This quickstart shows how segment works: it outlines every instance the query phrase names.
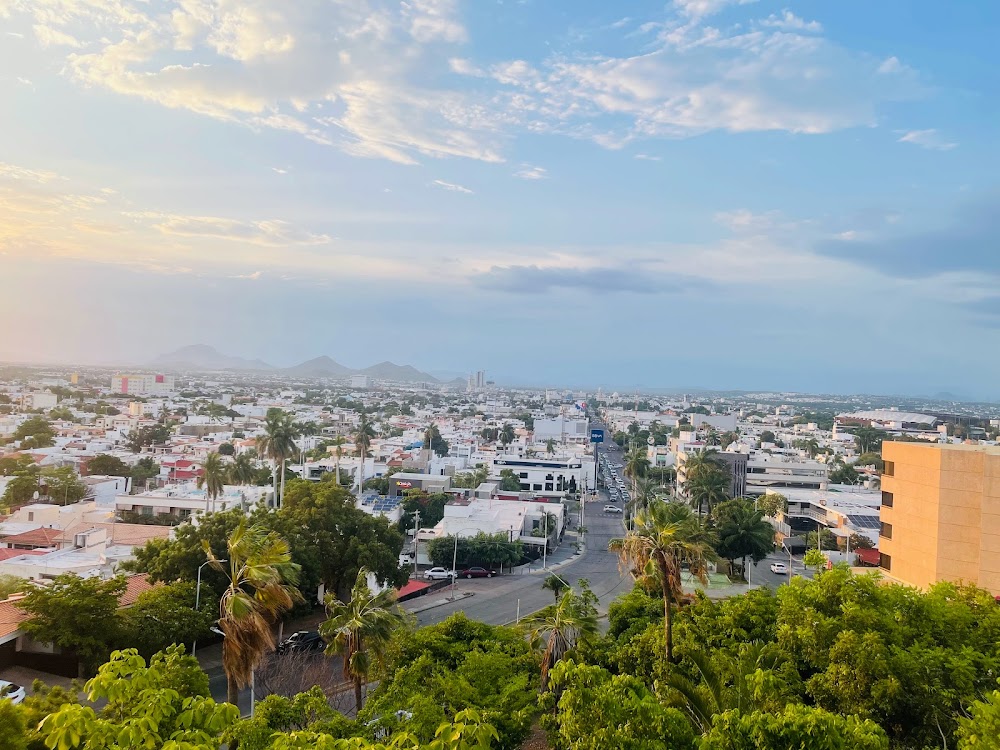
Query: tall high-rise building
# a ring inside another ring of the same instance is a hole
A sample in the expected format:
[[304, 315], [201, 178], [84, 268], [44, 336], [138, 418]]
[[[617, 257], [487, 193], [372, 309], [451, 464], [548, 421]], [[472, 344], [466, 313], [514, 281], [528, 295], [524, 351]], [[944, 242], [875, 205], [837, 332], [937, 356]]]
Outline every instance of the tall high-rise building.
[[116, 393], [135, 395], [165, 395], [170, 393], [174, 390], [175, 382], [174, 376], [161, 374], [117, 374], [112, 377], [111, 390]]
[[476, 372], [476, 388], [480, 390], [486, 388], [486, 373], [483, 369]]
[[891, 577], [918, 587], [926, 587], [941, 580], [976, 584], [1000, 596], [1000, 446], [885, 442], [883, 446], [882, 504], [879, 546], [881, 568]]

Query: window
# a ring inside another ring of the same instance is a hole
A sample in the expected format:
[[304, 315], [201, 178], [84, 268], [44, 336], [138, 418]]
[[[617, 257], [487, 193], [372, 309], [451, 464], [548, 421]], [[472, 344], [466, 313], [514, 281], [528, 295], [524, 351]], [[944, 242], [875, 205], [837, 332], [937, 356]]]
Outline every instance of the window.
[[885, 461], [883, 470], [882, 475], [890, 477], [894, 476], [894, 462], [890, 461]]
[[880, 536], [888, 539], [892, 539], [892, 524], [882, 521], [880, 527]]
[[548, 482], [546, 483], [545, 484], [545, 491], [552, 491], [553, 489], [553, 484], [552, 482]]
[[891, 570], [891, 556], [885, 553], [880, 553], [880, 558], [879, 567], [889, 571]]
[[30, 522], [34, 521], [34, 512], [29, 511], [28, 514], [28, 521]]
[[893, 507], [893, 493], [886, 491], [882, 491], [882, 507]]
[[536, 491], [542, 491], [542, 484], [538, 483], [537, 483], [533, 485], [533, 490]]
[[518, 474], [521, 479], [527, 479], [529, 475], [528, 476], [528, 472], [522, 472]]

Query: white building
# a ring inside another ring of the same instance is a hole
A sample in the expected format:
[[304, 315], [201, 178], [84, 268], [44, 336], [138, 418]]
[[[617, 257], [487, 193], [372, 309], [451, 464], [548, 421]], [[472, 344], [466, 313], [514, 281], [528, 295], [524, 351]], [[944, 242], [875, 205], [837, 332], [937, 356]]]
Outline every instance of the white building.
[[828, 489], [828, 466], [818, 461], [800, 458], [788, 458], [778, 455], [772, 455], [758, 451], [751, 455], [747, 464], [746, 485], [747, 496], [759, 496], [770, 490], [784, 494], [786, 489], [801, 489], [824, 490]]
[[698, 413], [692, 413], [690, 416], [691, 424], [697, 429], [704, 427], [709, 427], [721, 432], [732, 431], [736, 431], [737, 427], [737, 415], [733, 414], [715, 415], [706, 415]]
[[369, 387], [369, 377], [365, 375], [353, 375], [351, 378], [351, 387], [354, 388], [364, 389]]
[[508, 454], [502, 454], [492, 457], [490, 468], [490, 478], [499, 481], [502, 470], [510, 469], [519, 478], [522, 491], [529, 491], [560, 498], [573, 490], [579, 493], [595, 486], [595, 472], [593, 460], [584, 460], [580, 458], [559, 458], [555, 457], [533, 458], [525, 458]]
[[175, 378], [171, 375], [143, 373], [145, 374], [117, 374], [112, 377], [111, 390], [115, 393], [135, 395], [165, 395], [170, 393], [174, 390]]
[[535, 443], [545, 443], [550, 439], [557, 443], [589, 443], [590, 431], [589, 421], [585, 418], [571, 418], [562, 415], [551, 419], [534, 419], [533, 439]]
[[[115, 509], [119, 512], [123, 511], [137, 513], [143, 516], [172, 516], [178, 519], [184, 519], [193, 515], [205, 513], [207, 499], [204, 490], [199, 490], [194, 483], [184, 486], [170, 486], [133, 495], [119, 495], [115, 500]], [[268, 487], [242, 485], [225, 485], [222, 493], [214, 502], [214, 511], [219, 512], [236, 507], [249, 508], [261, 501], [268, 503], [272, 494], [272, 489]]]
[[54, 409], [58, 405], [59, 397], [47, 390], [38, 392], [31, 392], [23, 394], [21, 398], [21, 404], [23, 409], [30, 410], [47, 410]]

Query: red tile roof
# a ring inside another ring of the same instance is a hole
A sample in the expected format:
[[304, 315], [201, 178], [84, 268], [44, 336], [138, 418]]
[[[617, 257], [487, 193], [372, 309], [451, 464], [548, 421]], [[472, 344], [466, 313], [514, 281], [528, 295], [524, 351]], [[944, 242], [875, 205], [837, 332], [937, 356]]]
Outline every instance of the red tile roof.
[[399, 588], [396, 592], [398, 598], [403, 598], [421, 591], [428, 588], [430, 584], [418, 581], [410, 580], [404, 586]]
[[62, 531], [58, 529], [48, 528], [40, 528], [19, 534], [3, 537], [2, 541], [9, 545], [16, 545], [40, 547], [51, 547], [61, 535]]
[[2, 561], [23, 555], [34, 555], [45, 554], [44, 550], [26, 550], [20, 549], [0, 548], [0, 561]]

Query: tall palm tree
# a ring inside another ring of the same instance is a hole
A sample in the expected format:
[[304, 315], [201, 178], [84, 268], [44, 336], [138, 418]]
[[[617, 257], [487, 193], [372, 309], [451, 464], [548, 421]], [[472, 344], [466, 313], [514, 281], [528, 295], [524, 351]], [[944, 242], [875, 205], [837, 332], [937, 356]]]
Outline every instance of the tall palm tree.
[[359, 493], [363, 490], [365, 462], [367, 454], [371, 447], [371, 442], [375, 435], [373, 426], [366, 413], [362, 413], [355, 433], [355, 445], [361, 457], [361, 461], [359, 487]]
[[227, 701], [237, 706], [238, 690], [251, 682], [253, 672], [266, 652], [273, 650], [275, 643], [271, 624], [301, 598], [296, 587], [300, 566], [292, 562], [288, 544], [283, 538], [256, 525], [251, 525], [243, 518], [227, 540], [227, 562], [215, 558], [207, 541], [203, 539], [203, 547], [213, 568], [226, 576], [228, 585], [220, 600], [219, 626], [225, 637], [223, 643], [223, 666], [227, 679]]
[[731, 560], [741, 557], [745, 578], [748, 555], [757, 563], [774, 549], [775, 528], [763, 519], [764, 511], [754, 508], [752, 500], [740, 499], [724, 505], [725, 512], [720, 511], [718, 529], [719, 543], [717, 550], [724, 557]]
[[711, 544], [712, 535], [685, 505], [673, 503], [655, 503], [636, 514], [633, 528], [624, 538], [612, 539], [608, 548], [618, 554], [621, 564], [629, 569], [636, 581], [649, 587], [654, 584], [659, 586], [664, 606], [664, 627], [667, 661], [673, 661], [672, 632], [672, 605], [683, 594], [681, 572], [685, 565], [702, 583], [707, 583], [707, 564], [716, 558]]
[[363, 682], [367, 679], [371, 665], [371, 652], [380, 655], [391, 639], [393, 632], [405, 622], [405, 617], [395, 605], [395, 592], [390, 588], [374, 594], [366, 583], [370, 571], [362, 567], [359, 571], [348, 602], [341, 602], [331, 594], [326, 597], [326, 607], [328, 618], [320, 627], [320, 631], [329, 644], [326, 653], [341, 655], [343, 663], [343, 677], [354, 684], [356, 714], [361, 710]]
[[707, 508], [707, 517], [711, 519], [714, 507], [730, 498], [731, 476], [719, 466], [715, 464], [710, 463], [698, 468], [693, 476], [689, 474], [687, 485], [692, 504], [697, 508], [700, 517], [704, 509]]
[[515, 440], [516, 435], [514, 427], [511, 423], [505, 423], [499, 434], [499, 440], [505, 448]]
[[541, 691], [547, 690], [549, 670], [582, 641], [598, 634], [597, 612], [570, 588], [559, 597], [557, 603], [544, 608], [522, 620], [522, 626], [530, 632], [529, 639], [531, 643], [542, 649], [541, 682]]
[[650, 463], [645, 450], [638, 448], [634, 448], [627, 454], [623, 471], [630, 479], [632, 483], [633, 497], [636, 493], [636, 482], [638, 478], [645, 475], [649, 468]]
[[656, 496], [655, 492], [657, 488], [655, 481], [648, 477], [639, 477], [634, 483], [634, 494], [632, 500], [636, 508], [644, 508], [654, 501]]
[[340, 467], [343, 454], [343, 447], [347, 442], [343, 436], [338, 436], [331, 442], [334, 448], [336, 479], [336, 483], [339, 487], [341, 483]]
[[202, 474], [196, 482], [199, 489], [204, 488], [206, 494], [205, 507], [205, 513], [214, 512], [217, 498], [223, 493], [227, 470], [220, 456], [216, 451], [208, 454], [201, 466]]
[[243, 452], [234, 457], [233, 463], [229, 466], [229, 479], [231, 483], [239, 485], [249, 485], [253, 482], [256, 471], [256, 462], [249, 452]]
[[549, 438], [546, 442], [545, 446], [546, 452], [549, 456], [555, 453], [555, 443], [553, 439]]
[[[277, 408], [268, 409], [264, 424], [265, 434], [257, 439], [257, 445], [258, 453], [270, 459], [275, 470], [274, 485], [276, 506], [279, 506], [284, 494], [285, 482], [285, 465], [287, 460], [294, 455], [297, 449], [295, 439], [300, 433], [292, 415]], [[280, 467], [280, 491], [279, 493], [278, 474]]]

